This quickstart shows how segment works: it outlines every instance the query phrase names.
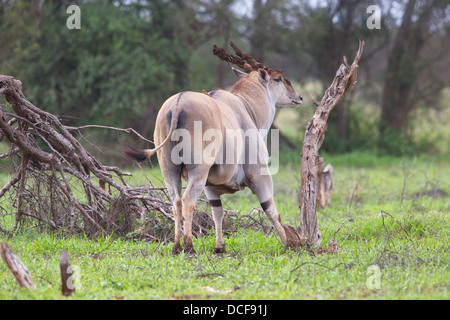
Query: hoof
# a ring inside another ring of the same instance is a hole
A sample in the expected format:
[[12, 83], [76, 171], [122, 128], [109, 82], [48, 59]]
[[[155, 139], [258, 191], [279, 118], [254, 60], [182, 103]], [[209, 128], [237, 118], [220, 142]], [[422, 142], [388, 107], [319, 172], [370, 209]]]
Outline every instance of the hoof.
[[172, 255], [174, 255], [174, 256], [179, 254], [182, 250], [182, 248], [180, 244], [181, 243], [176, 243], [173, 248], [172, 251]]
[[302, 236], [297, 228], [287, 225], [283, 225], [283, 229], [285, 230], [286, 236], [286, 247], [294, 249], [302, 246], [306, 244], [306, 239]]
[[226, 252], [225, 248], [223, 247], [221, 248], [214, 248], [214, 254], [222, 254]]
[[184, 251], [184, 253], [189, 254], [196, 254], [196, 252], [192, 245], [188, 246], [185, 246]]

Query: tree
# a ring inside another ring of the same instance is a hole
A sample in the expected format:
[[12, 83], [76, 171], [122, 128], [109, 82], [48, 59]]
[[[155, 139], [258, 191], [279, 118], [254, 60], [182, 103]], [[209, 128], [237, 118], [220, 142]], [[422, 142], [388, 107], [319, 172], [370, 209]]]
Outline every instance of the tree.
[[[403, 144], [410, 114], [417, 107], [433, 95], [437, 95], [445, 86], [445, 80], [439, 77], [434, 67], [444, 59], [449, 63], [448, 54], [448, 41], [449, 21], [446, 13], [450, 7], [447, 1], [441, 0], [422, 1], [418, 0], [408, 0], [405, 5], [400, 25], [394, 38], [388, 57], [388, 64], [383, 93], [380, 129], [380, 148], [391, 153], [398, 153]], [[426, 76], [433, 78], [427, 81]]]
[[[301, 1], [299, 6], [291, 12], [290, 21], [295, 21], [294, 28], [291, 32], [291, 38], [296, 39], [297, 46], [290, 49], [293, 53], [306, 52], [311, 60], [304, 68], [309, 68], [309, 77], [316, 77], [322, 83], [327, 83], [332, 75], [339, 66], [343, 56], [347, 55], [352, 51], [351, 44], [358, 39], [364, 40], [368, 43], [364, 60], [369, 58], [377, 53], [388, 44], [387, 29], [384, 24], [384, 16], [389, 11], [383, 10], [382, 29], [374, 31], [369, 30], [366, 25], [367, 15], [366, 11], [368, 6], [373, 4], [381, 5], [382, 1], [340, 0], [329, 0], [321, 2], [313, 3], [309, 1]], [[349, 107], [352, 97], [348, 97], [345, 101], [341, 101], [336, 107], [336, 112], [330, 115], [328, 130], [332, 132], [324, 146], [325, 150], [333, 152], [349, 151], [353, 140], [349, 125]]]
[[[358, 51], [352, 64], [348, 65], [346, 57], [343, 58], [343, 62], [340, 66], [330, 86], [326, 91], [320, 103], [313, 101], [317, 108], [311, 120], [306, 127], [301, 156], [301, 187], [299, 196], [300, 218], [301, 223], [299, 230], [289, 226], [284, 226], [287, 238], [292, 241], [301, 243], [311, 247], [320, 245], [321, 241], [321, 235], [319, 231], [316, 212], [318, 196], [321, 188], [321, 179], [319, 178], [322, 173], [323, 167], [323, 158], [320, 158], [318, 152], [324, 140], [326, 131], [328, 118], [333, 108], [344, 98], [345, 94], [349, 92], [356, 82], [358, 65], [364, 49], [364, 42], [360, 40]], [[330, 244], [330, 248], [326, 251], [330, 253], [335, 253], [337, 249], [337, 245], [334, 239]]]
[[23, 89], [34, 103], [44, 106], [49, 112], [71, 116], [64, 120], [69, 123], [97, 123], [126, 126], [136, 122], [148, 109], [158, 110], [162, 100], [183, 87], [190, 51], [182, 45], [180, 37], [172, 23], [176, 17], [174, 13], [178, 10], [177, 4], [166, 5], [160, 1], [150, 1], [145, 5], [140, 2], [129, 2], [120, 6], [108, 1], [74, 1], [81, 9], [81, 30], [69, 30], [66, 26], [67, 15], [65, 3], [56, 1], [34, 2], [30, 4], [14, 1], [6, 1], [6, 5], [2, 7], [0, 22], [2, 29], [0, 39], [3, 44], [0, 53], [0, 61], [7, 61], [1, 67], [1, 72], [12, 74], [28, 85]]

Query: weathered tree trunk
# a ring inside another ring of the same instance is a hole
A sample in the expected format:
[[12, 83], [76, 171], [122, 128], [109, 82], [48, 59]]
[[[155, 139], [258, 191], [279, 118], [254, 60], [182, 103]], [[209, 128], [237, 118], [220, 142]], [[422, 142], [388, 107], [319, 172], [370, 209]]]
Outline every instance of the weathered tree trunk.
[[0, 253], [3, 260], [15, 278], [19, 286], [32, 289], [36, 289], [36, 285], [32, 281], [30, 273], [21, 261], [16, 257], [7, 243], [0, 243]]
[[306, 245], [310, 247], [320, 245], [321, 239], [321, 235], [318, 226], [316, 213], [318, 193], [320, 193], [319, 172], [323, 166], [323, 159], [319, 157], [318, 152], [324, 139], [327, 126], [327, 120], [331, 111], [342, 99], [345, 95], [353, 86], [356, 82], [358, 63], [361, 57], [364, 46], [364, 42], [360, 41], [358, 50], [355, 58], [351, 66], [348, 65], [345, 56], [343, 62], [339, 68], [331, 85], [326, 91], [320, 103], [313, 101], [317, 108], [312, 120], [308, 123], [306, 127], [301, 157], [301, 188], [299, 197], [300, 209], [300, 224], [299, 237], [302, 241], [306, 241]]
[[[381, 116], [379, 129], [380, 135], [379, 148], [386, 150], [394, 151], [390, 148], [392, 138], [404, 137], [407, 129], [409, 116], [418, 106], [421, 99], [417, 99], [415, 92], [419, 90], [423, 92], [435, 92], [435, 90], [425, 90], [423, 86], [427, 87], [426, 82], [421, 83], [421, 75], [425, 69], [432, 69], [430, 62], [431, 58], [422, 54], [425, 49], [439, 51], [430, 47], [431, 39], [435, 38], [433, 34], [437, 33], [434, 25], [440, 23], [436, 17], [438, 12], [444, 16], [449, 1], [441, 0], [419, 1], [415, 0], [407, 0], [401, 22], [388, 55], [387, 73], [384, 84], [381, 108]], [[431, 81], [436, 88], [441, 87], [437, 78]], [[441, 86], [445, 87], [444, 82]]]
[[[414, 69], [413, 61], [417, 59], [418, 50], [417, 45], [424, 42], [416, 40], [423, 35], [410, 32], [413, 24], [412, 19], [417, 0], [409, 0], [405, 8], [401, 25], [394, 40], [394, 44], [389, 54], [388, 61], [387, 73], [383, 92], [382, 109], [380, 125], [380, 136], [382, 137], [388, 128], [394, 130], [400, 137], [402, 134], [407, 122], [407, 117], [411, 107], [409, 104], [408, 98], [415, 81], [417, 74]], [[384, 148], [385, 140], [380, 140], [380, 147]], [[411, 50], [411, 43], [416, 43], [414, 50]]]

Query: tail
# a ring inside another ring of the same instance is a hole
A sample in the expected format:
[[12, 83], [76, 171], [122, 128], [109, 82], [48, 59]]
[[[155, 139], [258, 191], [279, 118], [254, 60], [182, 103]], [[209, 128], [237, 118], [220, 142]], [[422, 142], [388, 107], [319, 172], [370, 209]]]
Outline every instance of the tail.
[[125, 155], [132, 159], [138, 161], [136, 162], [141, 162], [148, 159], [166, 144], [170, 140], [173, 133], [176, 128], [178, 121], [179, 115], [180, 117], [181, 112], [176, 112], [174, 116], [172, 117], [168, 134], [164, 141], [158, 146], [152, 149], [138, 149], [127, 144], [126, 143], [127, 147], [123, 151]]

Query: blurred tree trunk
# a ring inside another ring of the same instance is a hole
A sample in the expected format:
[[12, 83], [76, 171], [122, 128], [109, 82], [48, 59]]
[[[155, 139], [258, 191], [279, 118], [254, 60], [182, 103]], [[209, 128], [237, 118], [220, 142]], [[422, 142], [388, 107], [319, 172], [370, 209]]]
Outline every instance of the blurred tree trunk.
[[[302, 19], [300, 23], [304, 25], [299, 31], [302, 35], [306, 33], [307, 41], [302, 49], [307, 51], [313, 58], [317, 65], [318, 76], [323, 83], [329, 82], [330, 74], [334, 73], [339, 66], [342, 57], [348, 54], [350, 44], [354, 39], [363, 38], [367, 40], [378, 35], [374, 33], [368, 33], [365, 26], [358, 18], [366, 7], [364, 3], [360, 2], [343, 0], [335, 1], [324, 1], [323, 7], [316, 8], [306, 0], [305, 5], [307, 9], [307, 15], [299, 17]], [[348, 108], [350, 101], [340, 101], [336, 108], [336, 112], [332, 114], [328, 122], [336, 128], [333, 133], [339, 137], [342, 147], [338, 147], [339, 151], [343, 151], [347, 148], [348, 140]]]
[[[399, 133], [406, 127], [407, 116], [411, 107], [408, 103], [408, 97], [416, 76], [413, 69], [413, 64], [421, 45], [424, 44], [420, 34], [412, 34], [412, 18], [417, 0], [409, 0], [406, 6], [400, 27], [394, 41], [393, 46], [389, 54], [387, 72], [384, 88], [382, 104], [382, 108], [380, 128], [380, 135], [384, 134], [388, 127]], [[384, 140], [381, 140], [382, 144]]]
[[[222, 5], [222, 8], [216, 9], [216, 30], [217, 34], [222, 34], [223, 43], [221, 47], [227, 49], [229, 40], [231, 39], [232, 23], [231, 19], [232, 13], [229, 7], [235, 1], [229, 1], [225, 2], [221, 2], [217, 5]], [[229, 67], [221, 62], [218, 66], [217, 72], [216, 85], [220, 88], [225, 88], [225, 76], [226, 72], [229, 72]]]
[[[223, 64], [219, 64], [217, 68], [216, 86], [219, 88], [224, 88], [225, 86], [225, 73], [229, 71], [229, 67], [227, 65]], [[226, 39], [221, 47], [226, 49], [228, 44], [229, 36], [227, 36]]]
[[280, 43], [275, 47], [268, 47], [273, 45], [273, 39], [280, 39], [280, 34], [285, 30], [285, 26], [281, 25], [277, 15], [282, 15], [282, 11], [287, 1], [283, 0], [253, 0], [253, 17], [248, 22], [248, 38], [251, 46], [250, 51], [255, 58], [259, 61], [265, 61], [267, 51], [276, 52], [281, 50], [277, 47], [283, 45]]
[[[338, 5], [338, 10], [343, 11], [342, 18], [342, 32], [339, 32], [340, 36], [336, 38], [334, 46], [336, 47], [337, 55], [339, 58], [338, 62], [342, 57], [346, 55], [346, 51], [349, 46], [349, 40], [351, 37], [352, 29], [355, 27], [354, 22], [354, 17], [357, 6], [353, 5], [348, 2], [341, 0]], [[347, 110], [345, 102], [341, 101], [336, 105], [337, 115], [337, 129], [338, 137], [346, 142], [347, 138], [346, 134], [347, 128]]]
[[267, 27], [268, 19], [270, 14], [270, 10], [269, 6], [272, 1], [266, 1], [265, 3], [261, 0], [254, 0], [253, 3], [254, 18], [251, 24], [253, 29], [250, 34], [249, 40], [251, 45], [250, 52], [255, 56], [258, 61], [265, 61], [265, 44], [267, 41], [266, 25]]
[[421, 50], [429, 44], [434, 32], [432, 24], [434, 18], [433, 11], [444, 9], [447, 5], [445, 0], [433, 0], [429, 1], [409, 0], [406, 4], [401, 23], [393, 42], [388, 58], [387, 74], [385, 79], [382, 102], [382, 107], [380, 127], [380, 148], [387, 151], [392, 138], [404, 136], [408, 123], [408, 116], [418, 105], [418, 100], [412, 98], [416, 89], [423, 84], [418, 85], [421, 74], [425, 67], [429, 68], [434, 61], [425, 62], [429, 57], [421, 57]]

